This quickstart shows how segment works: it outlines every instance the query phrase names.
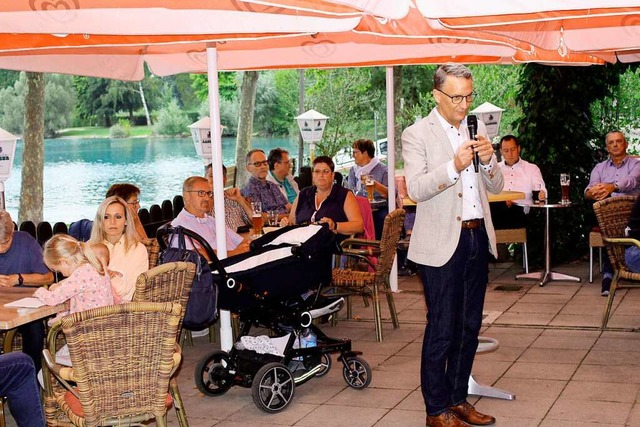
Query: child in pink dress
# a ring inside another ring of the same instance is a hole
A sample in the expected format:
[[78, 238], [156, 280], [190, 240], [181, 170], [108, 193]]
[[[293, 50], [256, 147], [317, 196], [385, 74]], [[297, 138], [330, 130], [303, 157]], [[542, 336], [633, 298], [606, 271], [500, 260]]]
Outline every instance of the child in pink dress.
[[49, 322], [50, 325], [56, 322], [65, 315], [90, 309], [114, 304], [114, 300], [109, 275], [101, 258], [90, 244], [78, 241], [69, 235], [57, 234], [45, 243], [43, 254], [45, 263], [51, 270], [58, 271], [67, 277], [59, 283], [53, 285], [48, 289], [40, 288], [35, 291], [34, 296], [46, 304], [52, 306], [70, 300], [70, 310], [59, 314]]

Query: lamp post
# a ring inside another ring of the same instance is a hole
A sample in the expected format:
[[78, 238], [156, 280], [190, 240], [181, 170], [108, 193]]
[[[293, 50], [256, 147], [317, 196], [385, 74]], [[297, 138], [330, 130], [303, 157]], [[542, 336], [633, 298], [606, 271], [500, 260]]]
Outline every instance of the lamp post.
[[212, 156], [211, 141], [211, 132], [210, 130], [211, 126], [209, 117], [205, 117], [188, 126], [191, 132], [196, 152], [203, 160], [207, 165], [211, 160]]
[[4, 182], [10, 177], [15, 154], [15, 151], [18, 138], [10, 133], [0, 128], [0, 210], [6, 210], [5, 197]]
[[315, 143], [321, 141], [328, 117], [312, 109], [296, 117], [297, 122], [304, 142], [309, 143], [310, 145], [310, 159], [312, 163], [315, 156]]
[[488, 102], [485, 102], [470, 112], [473, 114], [477, 115], [478, 117], [486, 126], [488, 137], [490, 140], [499, 134], [499, 128], [502, 112], [505, 110]]

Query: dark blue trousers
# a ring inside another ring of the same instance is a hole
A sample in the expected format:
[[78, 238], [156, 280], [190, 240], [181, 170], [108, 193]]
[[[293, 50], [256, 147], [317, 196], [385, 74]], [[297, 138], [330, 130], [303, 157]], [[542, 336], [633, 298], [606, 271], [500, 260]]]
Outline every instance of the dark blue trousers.
[[423, 344], [421, 367], [421, 387], [428, 415], [437, 415], [449, 408], [465, 401], [468, 394], [468, 382], [478, 344], [478, 337], [482, 321], [482, 313], [488, 277], [488, 239], [486, 229], [482, 226], [475, 229], [462, 229], [457, 248], [449, 261], [440, 267], [435, 267], [418, 264], [418, 270], [423, 284], [426, 303], [428, 312]]

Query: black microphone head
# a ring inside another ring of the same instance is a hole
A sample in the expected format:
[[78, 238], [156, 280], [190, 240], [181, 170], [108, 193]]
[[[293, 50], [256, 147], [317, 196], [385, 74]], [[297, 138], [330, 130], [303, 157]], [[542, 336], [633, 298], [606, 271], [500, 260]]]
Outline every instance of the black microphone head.
[[470, 139], [475, 139], [477, 134], [478, 124], [477, 117], [474, 115], [469, 115], [467, 118], [467, 125], [469, 132]]

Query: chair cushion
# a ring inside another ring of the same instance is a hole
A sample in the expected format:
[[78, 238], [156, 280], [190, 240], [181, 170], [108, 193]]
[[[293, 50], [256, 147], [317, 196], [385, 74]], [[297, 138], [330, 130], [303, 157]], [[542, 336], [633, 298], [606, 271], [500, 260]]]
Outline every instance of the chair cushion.
[[[67, 390], [64, 395], [64, 399], [67, 404], [69, 408], [75, 415], [79, 417], [83, 417], [83, 411], [82, 406], [78, 398], [69, 390]], [[168, 393], [165, 400], [165, 404], [167, 408], [170, 408], [173, 403], [172, 396]], [[77, 389], [75, 386], [74, 389], [77, 394]]]
[[375, 279], [375, 275], [373, 272], [363, 271], [357, 271], [349, 269], [339, 269], [337, 268], [332, 270], [332, 284], [335, 286], [345, 286], [354, 287], [373, 286]]

